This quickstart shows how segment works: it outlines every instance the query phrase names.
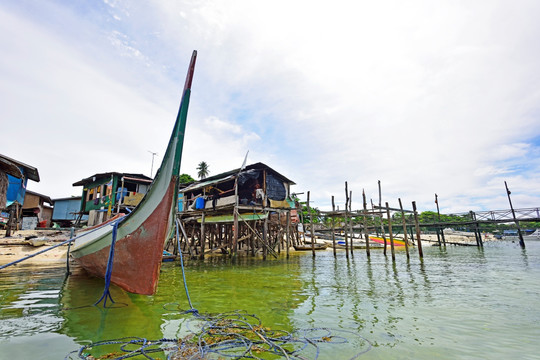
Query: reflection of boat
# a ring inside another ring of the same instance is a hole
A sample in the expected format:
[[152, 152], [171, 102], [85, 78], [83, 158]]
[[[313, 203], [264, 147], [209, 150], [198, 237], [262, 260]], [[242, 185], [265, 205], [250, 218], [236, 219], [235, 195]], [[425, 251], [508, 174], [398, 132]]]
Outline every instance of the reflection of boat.
[[329, 244], [325, 243], [314, 243], [312, 248], [312, 244], [298, 245], [294, 245], [295, 250], [300, 251], [311, 251], [312, 249], [316, 250], [323, 250], [327, 248]]
[[[370, 236], [370, 241], [381, 244], [384, 244], [384, 239], [380, 237]], [[394, 238], [393, 240], [394, 246], [405, 246], [405, 242], [402, 240], [396, 239]], [[386, 240], [387, 246], [391, 246], [390, 242], [390, 238], [387, 238]]]
[[[66, 335], [81, 345], [90, 341], [96, 342], [106, 339], [114, 339], [141, 334], [149, 338], [159, 338], [163, 337], [160, 327], [162, 319], [151, 312], [144, 300], [146, 297], [130, 294], [115, 286], [110, 287], [111, 295], [115, 303], [107, 303], [107, 308], [93, 305], [103, 291], [103, 282], [82, 272], [76, 272], [67, 277], [61, 289], [59, 296], [62, 311], [58, 314], [62, 320], [57, 331]], [[76, 350], [76, 346], [70, 350]]]
[[85, 231], [80, 234], [71, 251], [72, 255], [82, 267], [95, 276], [104, 277], [106, 272], [109, 254], [112, 242], [114, 226], [117, 226], [117, 232], [111, 281], [129, 292], [144, 294], [153, 294], [156, 290], [163, 253], [163, 248], [166, 238], [172, 229], [174, 214], [177, 198], [177, 182], [179, 173], [187, 114], [196, 55], [194, 51], [188, 71], [179, 111], [167, 149], [160, 168], [149, 191], [137, 207], [130, 214], [115, 222], [113, 227], [110, 222], [92, 231]]

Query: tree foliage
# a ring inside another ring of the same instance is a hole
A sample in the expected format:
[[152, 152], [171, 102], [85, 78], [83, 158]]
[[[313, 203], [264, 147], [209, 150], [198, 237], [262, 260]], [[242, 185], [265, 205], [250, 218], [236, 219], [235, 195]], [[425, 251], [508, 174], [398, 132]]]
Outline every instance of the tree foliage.
[[182, 184], [187, 184], [191, 183], [195, 181], [195, 179], [188, 174], [181, 174], [179, 177], [179, 183]]

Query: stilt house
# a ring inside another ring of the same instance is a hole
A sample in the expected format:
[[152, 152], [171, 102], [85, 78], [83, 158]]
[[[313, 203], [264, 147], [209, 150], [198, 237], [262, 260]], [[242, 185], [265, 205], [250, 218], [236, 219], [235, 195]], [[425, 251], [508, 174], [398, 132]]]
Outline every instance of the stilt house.
[[188, 251], [201, 257], [207, 252], [218, 250], [224, 253], [234, 253], [243, 249], [254, 254], [260, 250], [265, 254], [275, 253], [275, 249], [298, 221], [297, 206], [291, 196], [291, 186], [294, 182], [263, 163], [255, 163], [240, 169], [233, 170], [203, 179], [179, 190], [178, 217], [183, 228]]

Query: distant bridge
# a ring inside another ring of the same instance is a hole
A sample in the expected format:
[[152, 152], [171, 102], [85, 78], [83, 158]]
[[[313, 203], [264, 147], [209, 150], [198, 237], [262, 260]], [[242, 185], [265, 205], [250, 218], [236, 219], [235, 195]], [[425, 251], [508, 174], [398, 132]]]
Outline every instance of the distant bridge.
[[[514, 219], [511, 208], [507, 210], [495, 210], [474, 212], [451, 214], [444, 214], [450, 216], [459, 217], [464, 220], [443, 221], [429, 224], [425, 223], [419, 224], [422, 226], [439, 226], [443, 225], [447, 226], [460, 225], [466, 225], [488, 223], [503, 223], [514, 222]], [[514, 209], [516, 220], [522, 222], [540, 222], [540, 208], [532, 208]]]

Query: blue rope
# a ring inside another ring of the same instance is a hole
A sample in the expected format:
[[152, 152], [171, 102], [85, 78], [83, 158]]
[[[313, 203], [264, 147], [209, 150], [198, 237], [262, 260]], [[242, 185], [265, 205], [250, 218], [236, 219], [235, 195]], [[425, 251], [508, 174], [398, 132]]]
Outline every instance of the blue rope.
[[110, 299], [111, 303], [115, 303], [109, 291], [112, 272], [114, 257], [115, 250], [115, 246], [117, 235], [118, 224], [120, 223], [121, 219], [113, 223], [112, 238], [106, 271], [105, 278], [105, 286], [104, 291], [101, 297], [98, 301], [94, 303], [94, 307], [98, 304], [103, 300], [103, 307], [106, 307], [107, 299]]
[[191, 309], [184, 312], [187, 313], [193, 313], [194, 315], [198, 315], [198, 310], [194, 308], [191, 302], [188, 289], [185, 275], [185, 271], [183, 262], [183, 258], [182, 251], [180, 247], [180, 240], [179, 229], [181, 225], [179, 223], [178, 219], [176, 219], [176, 235], [177, 239], [178, 249], [180, 256], [180, 260], [184, 285], [186, 294], [190, 308]]
[[[55, 245], [27, 256], [4, 265], [0, 266], [0, 270], [17, 264], [21, 262], [41, 254], [63, 245], [70, 243], [74, 241], [82, 236], [86, 236], [86, 235], [98, 230], [102, 228], [100, 227], [99, 227], [92, 230], [85, 232], [85, 233], [78, 236], [65, 241]], [[117, 221], [124, 219], [122, 218]]]

